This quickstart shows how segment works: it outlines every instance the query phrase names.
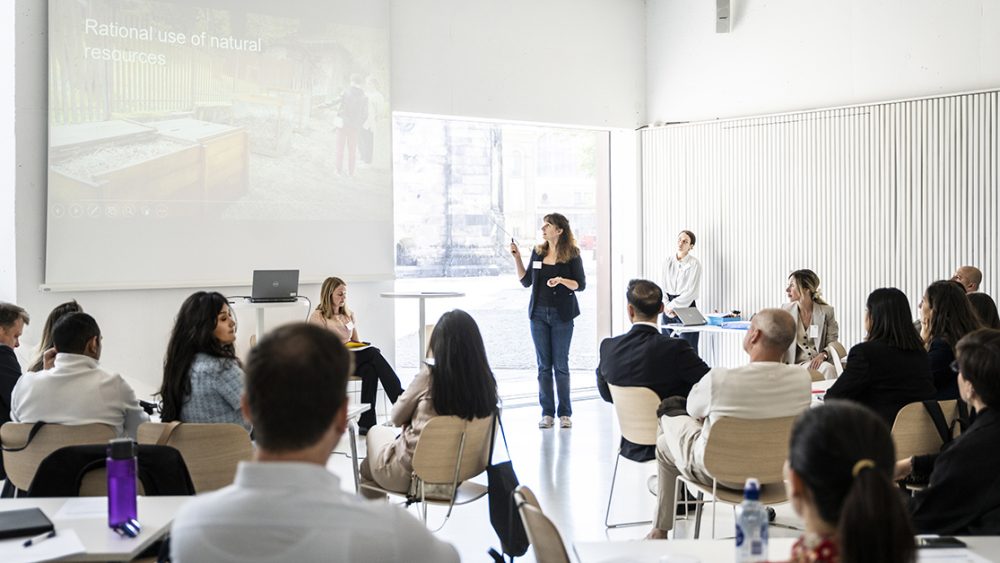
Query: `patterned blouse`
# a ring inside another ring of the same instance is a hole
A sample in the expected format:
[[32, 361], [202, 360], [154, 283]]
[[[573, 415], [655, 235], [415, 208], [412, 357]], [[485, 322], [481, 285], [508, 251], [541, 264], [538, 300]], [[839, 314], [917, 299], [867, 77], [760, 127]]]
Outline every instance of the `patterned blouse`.
[[789, 563], [839, 563], [840, 559], [839, 554], [839, 549], [833, 538], [811, 534], [805, 534], [798, 539], [793, 546]]

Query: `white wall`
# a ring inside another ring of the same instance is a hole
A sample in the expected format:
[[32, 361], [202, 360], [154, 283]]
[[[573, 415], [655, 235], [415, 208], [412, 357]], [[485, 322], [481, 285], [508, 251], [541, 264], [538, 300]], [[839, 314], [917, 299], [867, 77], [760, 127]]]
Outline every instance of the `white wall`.
[[[13, 143], [5, 143], [0, 146], [0, 301], [14, 301], [16, 296], [15, 249], [15, 226], [14, 221], [15, 211], [15, 155]], [[4, 3], [0, 9], [0, 68], [14, 69], [14, 3]], [[12, 108], [14, 104], [14, 78], [12, 70], [0, 76], [0, 108]], [[12, 139], [14, 135], [14, 113], [6, 109], [0, 112], [0, 139]]]
[[393, 102], [396, 111], [579, 125], [633, 128], [644, 120], [644, 63], [643, 31], [644, 3], [640, 0], [391, 0], [391, 14]]
[[[581, 125], [631, 127], [643, 121], [643, 3], [639, 0], [465, 0], [392, 0], [393, 98], [396, 110]], [[38, 289], [44, 279], [46, 112], [46, 1], [17, 0], [15, 18], [3, 18], [8, 37], [16, 30], [16, 192], [16, 301], [38, 319], [27, 329], [20, 353], [26, 361], [51, 307], [74, 297], [99, 321], [105, 336], [104, 364], [126, 376], [141, 395], [151, 393], [159, 385], [162, 357], [175, 313], [190, 290], [144, 290], [46, 294]], [[394, 356], [393, 303], [377, 295], [392, 288], [392, 281], [351, 284], [351, 303], [366, 331], [363, 337], [377, 343], [392, 363]], [[244, 312], [239, 319], [243, 339], [254, 325], [252, 315]], [[316, 302], [318, 287], [302, 287], [302, 292]], [[246, 294], [249, 288], [221, 288], [224, 294]], [[0, 210], [0, 224], [9, 222]]]
[[715, 34], [714, 2], [706, 0], [647, 0], [647, 102], [649, 122], [684, 121], [791, 111], [1000, 87], [1000, 0], [845, 0], [834, 2], [815, 0], [733, 0], [733, 28], [730, 34]]

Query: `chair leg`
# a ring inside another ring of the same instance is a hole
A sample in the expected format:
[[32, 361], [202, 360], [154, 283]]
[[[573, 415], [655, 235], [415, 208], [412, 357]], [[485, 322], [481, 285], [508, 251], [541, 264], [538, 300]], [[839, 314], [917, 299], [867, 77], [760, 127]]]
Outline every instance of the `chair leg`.
[[606, 528], [617, 528], [651, 523], [653, 520], [641, 521], [636, 521], [615, 523], [615, 524], [610, 523], [610, 510], [612, 505], [618, 467], [621, 459], [620, 450], [619, 453], [616, 457], [616, 461], [612, 479], [611, 488], [608, 499], [605, 521]]
[[702, 509], [704, 500], [703, 497], [703, 493], [700, 489], [697, 494], [696, 500], [695, 517], [695, 533], [694, 538], [698, 540], [698, 534], [700, 530], [701, 521], [702, 515]]
[[716, 528], [717, 506], [717, 481], [713, 478], [713, 488], [712, 492], [713, 500], [712, 502], [713, 506], [712, 533], [712, 539], [714, 540], [716, 537]]

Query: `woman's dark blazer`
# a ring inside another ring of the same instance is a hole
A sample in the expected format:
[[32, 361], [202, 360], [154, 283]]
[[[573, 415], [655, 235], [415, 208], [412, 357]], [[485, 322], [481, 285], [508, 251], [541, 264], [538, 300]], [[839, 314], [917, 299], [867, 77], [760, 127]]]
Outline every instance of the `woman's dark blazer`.
[[542, 257], [532, 250], [529, 262], [526, 266], [526, 273], [520, 280], [523, 286], [532, 288], [529, 310], [529, 318], [531, 318], [535, 307], [536, 297], [540, 291], [550, 291], [552, 295], [552, 300], [562, 321], [570, 321], [581, 314], [575, 292], [584, 290], [586, 283], [582, 260], [578, 255], [567, 262], [559, 262], [555, 264], [556, 276], [575, 280], [579, 285], [578, 289], [574, 291], [561, 284], [551, 288], [543, 283], [537, 283], [541, 270], [533, 267], [535, 261], [542, 262]]
[[905, 404], [931, 399], [936, 395], [927, 354], [924, 350], [903, 350], [879, 341], [870, 341], [858, 344], [851, 348], [844, 371], [824, 396], [829, 399], [837, 398], [850, 399], [869, 407], [882, 417], [891, 428], [897, 413]]
[[929, 364], [934, 384], [937, 390], [935, 397], [938, 400], [950, 400], [959, 398], [957, 382], [957, 374], [951, 369], [951, 365], [955, 358], [953, 349], [944, 338], [936, 337], [931, 340], [928, 352]]

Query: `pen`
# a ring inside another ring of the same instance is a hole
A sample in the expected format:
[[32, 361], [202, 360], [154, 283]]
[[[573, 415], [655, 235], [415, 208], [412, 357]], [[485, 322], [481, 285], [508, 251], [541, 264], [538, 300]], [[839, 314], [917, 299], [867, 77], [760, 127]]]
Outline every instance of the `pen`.
[[23, 543], [23, 547], [29, 547], [37, 544], [45, 540], [56, 536], [56, 529], [51, 530], [51, 531], [38, 535], [27, 540]]

